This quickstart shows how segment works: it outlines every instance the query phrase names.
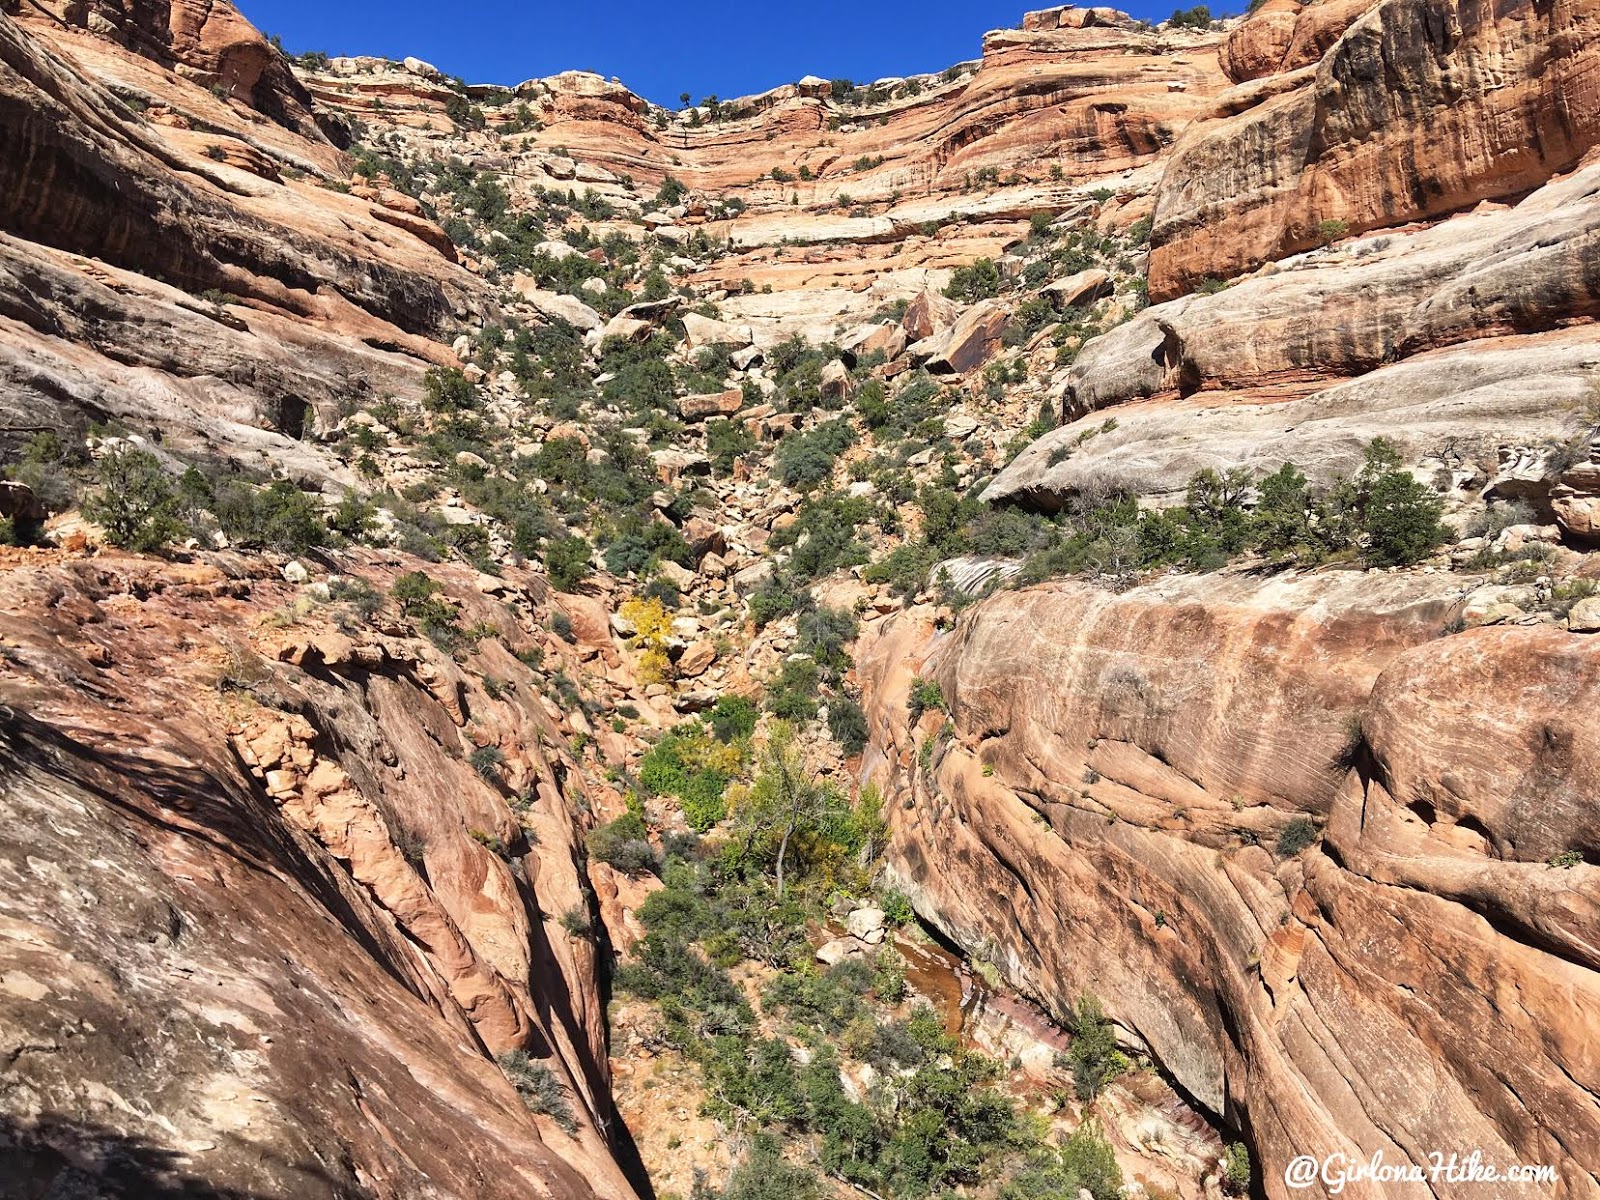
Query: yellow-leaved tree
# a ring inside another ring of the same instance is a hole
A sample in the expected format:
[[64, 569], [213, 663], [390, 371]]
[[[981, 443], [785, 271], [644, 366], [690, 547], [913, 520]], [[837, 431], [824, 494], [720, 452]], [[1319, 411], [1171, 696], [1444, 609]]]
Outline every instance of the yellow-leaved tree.
[[645, 684], [661, 683], [669, 679], [673, 670], [667, 647], [671, 632], [671, 618], [660, 598], [645, 599], [636, 596], [624, 603], [619, 614], [636, 630], [628, 645], [640, 653], [639, 672], [640, 681]]

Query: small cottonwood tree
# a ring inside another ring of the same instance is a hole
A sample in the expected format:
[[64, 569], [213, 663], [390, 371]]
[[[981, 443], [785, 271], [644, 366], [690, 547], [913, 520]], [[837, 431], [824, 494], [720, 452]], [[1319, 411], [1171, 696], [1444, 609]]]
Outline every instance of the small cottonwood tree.
[[746, 854], [759, 851], [761, 843], [774, 846], [776, 892], [780, 899], [784, 896], [789, 855], [798, 833], [817, 825], [827, 814], [833, 803], [833, 796], [808, 771], [791, 729], [785, 722], [776, 725], [761, 757], [760, 771], [738, 813], [738, 826], [745, 839]]

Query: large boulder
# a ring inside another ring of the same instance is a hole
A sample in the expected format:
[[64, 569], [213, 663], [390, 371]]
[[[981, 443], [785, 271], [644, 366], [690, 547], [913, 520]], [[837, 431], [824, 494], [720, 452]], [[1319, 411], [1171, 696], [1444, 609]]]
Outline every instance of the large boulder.
[[543, 316], [565, 322], [584, 332], [601, 330], [607, 323], [600, 314], [575, 297], [542, 289], [532, 277], [516, 273], [512, 280], [512, 290], [539, 313]]
[[907, 333], [902, 325], [883, 322], [859, 326], [847, 333], [839, 342], [841, 352], [848, 365], [854, 366], [861, 358], [880, 353], [887, 361], [896, 358], [904, 349], [907, 343]]
[[1110, 276], [1102, 269], [1090, 268], [1044, 286], [1040, 292], [1049, 299], [1057, 310], [1087, 305], [1112, 294], [1113, 288]]
[[693, 312], [684, 314], [682, 319], [685, 331], [685, 347], [692, 352], [708, 346], [723, 345], [738, 347], [749, 347], [754, 341], [753, 331], [747, 326], [739, 326], [705, 317]]
[[681, 397], [676, 402], [678, 413], [683, 420], [690, 422], [698, 422], [714, 417], [730, 417], [739, 412], [744, 403], [744, 395], [741, 389], [730, 389], [722, 392]]
[[953, 326], [960, 313], [960, 306], [953, 301], [932, 291], [924, 290], [911, 301], [902, 318], [901, 324], [909, 339], [920, 342]]
[[999, 300], [983, 301], [964, 312], [951, 327], [908, 348], [908, 353], [914, 361], [922, 363], [930, 372], [938, 374], [963, 374], [984, 365], [1001, 347], [1001, 339], [1011, 314], [1009, 305]]

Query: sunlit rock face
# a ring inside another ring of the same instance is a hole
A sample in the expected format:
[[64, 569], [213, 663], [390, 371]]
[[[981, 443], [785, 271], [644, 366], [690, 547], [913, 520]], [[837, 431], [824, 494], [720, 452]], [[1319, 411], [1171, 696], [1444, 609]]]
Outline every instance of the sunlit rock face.
[[[1153, 584], [1117, 595], [1082, 584], [1047, 585], [993, 598], [967, 613], [954, 633], [937, 634], [920, 609], [901, 617], [863, 661], [877, 757], [866, 766], [891, 801], [894, 870], [923, 914], [1064, 1018], [1081, 991], [1096, 993], [1116, 1020], [1204, 1105], [1247, 1127], [1260, 1149], [1268, 1194], [1286, 1196], [1282, 1171], [1295, 1155], [1415, 1156], [1420, 1146], [1470, 1146], [1503, 1163], [1554, 1162], [1579, 1196], [1590, 1194], [1597, 1152], [1591, 1028], [1600, 1005], [1593, 867], [1550, 867], [1560, 854], [1592, 855], [1600, 830], [1587, 784], [1600, 760], [1600, 742], [1585, 715], [1600, 693], [1600, 640], [1555, 629], [1494, 628], [1441, 637], [1449, 613], [1424, 580], [1332, 576], [1268, 584], [1232, 577]], [[948, 708], [908, 725], [906, 700], [914, 674], [938, 681]]]

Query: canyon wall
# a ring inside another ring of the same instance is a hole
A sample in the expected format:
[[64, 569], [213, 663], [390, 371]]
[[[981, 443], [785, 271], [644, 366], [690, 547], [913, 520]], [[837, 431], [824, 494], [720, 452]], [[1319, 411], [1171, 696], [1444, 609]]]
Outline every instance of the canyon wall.
[[[516, 86], [538, 124], [508, 133], [509, 105], [468, 131], [447, 110], [464, 96], [424, 64], [346, 58], [299, 74], [227, 4], [47, 3], [0, 9], [0, 441], [110, 421], [154, 443], [341, 496], [357, 479], [325, 445], [356, 408], [421, 397], [428, 368], [461, 363], [476, 332], [519, 294], [391, 179], [358, 176], [342, 147], [355, 127], [490, 174], [517, 200], [589, 191], [616, 207], [591, 227], [661, 249], [756, 350], [797, 332], [822, 342], [878, 320], [891, 380], [912, 368], [905, 344], [963, 321], [982, 330], [946, 396], [995, 461], [1047, 400], [1062, 423], [1011, 458], [984, 493], [988, 501], [1057, 510], [1112, 483], [1149, 502], [1175, 503], [1195, 470], [1299, 463], [1320, 483], [1348, 473], [1379, 434], [1455, 499], [1488, 489], [1538, 505], [1536, 537], [1577, 544], [1600, 528], [1600, 464], [1583, 452], [1541, 465], [1583, 438], [1599, 365], [1596, 4], [1270, 0], [1220, 30], [1150, 29], [1108, 9], [1052, 9], [989, 37], [978, 60], [844, 107], [820, 79], [733, 101], [714, 122], [666, 116], [617, 83], [578, 71]], [[0, 1147], [39, 1180], [133, 1196], [203, 1186], [235, 1196], [632, 1196], [631, 1149], [611, 1105], [602, 992], [608, 945], [569, 930], [632, 917], [584, 868], [583, 832], [623, 802], [575, 740], [620, 738], [557, 684], [561, 672], [609, 714], [626, 697], [657, 727], [674, 712], [629, 674], [598, 596], [564, 599], [510, 553], [502, 580], [435, 564], [466, 619], [496, 633], [460, 660], [417, 635], [391, 603], [362, 616], [285, 579], [280, 561], [195, 549], [188, 563], [84, 551], [69, 532], [61, 549], [0, 552], [0, 905], [8, 942], [0, 985]], [[1061, 1018], [1086, 990], [1192, 1099], [1251, 1143], [1271, 1197], [1295, 1154], [1453, 1151], [1560, 1167], [1559, 1197], [1600, 1196], [1596, 861], [1600, 641], [1549, 622], [1454, 630], [1468, 591], [1449, 572], [1340, 569], [1304, 576], [1242, 572], [1110, 589], [1079, 580], [995, 595], [953, 619], [921, 607], [871, 623], [857, 657], [873, 734], [862, 771], [890, 796], [891, 869], [923, 917]], [[1035, 217], [1116, 241], [1106, 331], [1069, 356], [1036, 337], [1012, 348], [1042, 367], [975, 418], [1000, 333], [1035, 284], [966, 312], [931, 295], [980, 255], [1013, 281]], [[799, 498], [748, 492], [706, 537], [748, 572]], [[532, 1110], [493, 1060], [520, 1050], [549, 1071], [573, 1121]], [[397, 552], [339, 561], [380, 594], [415, 561]], [[950, 709], [909, 722], [905, 697], [914, 674], [936, 679]], [[1526, 1196], [1527, 1190], [1437, 1187], [1417, 1195]], [[672, 206], [648, 198], [669, 174], [691, 190]], [[886, 304], [916, 299], [903, 325], [879, 319]]]
[[[318, 609], [270, 567], [238, 556], [187, 565], [104, 555], [93, 561], [13, 551], [0, 556], [1, 921], [8, 949], [0, 1001], [4, 1153], [9, 1177], [55, 1193], [129, 1196], [204, 1193], [243, 1197], [558, 1196], [628, 1200], [627, 1137], [612, 1109], [597, 943], [557, 919], [595, 906], [583, 866], [581, 811], [621, 803], [564, 749], [573, 719], [544, 694], [557, 663], [580, 674], [574, 650], [536, 623], [548, 610], [542, 581], [495, 580], [489, 596], [458, 572], [451, 581], [465, 614], [496, 629], [469, 669], [387, 616], [367, 625], [353, 610]], [[526, 1106], [493, 1057], [520, 1050], [547, 1072], [561, 1102]], [[532, 672], [509, 651], [548, 644], [550, 666]], [[384, 584], [383, 566], [369, 562], [356, 577]], [[474, 768], [482, 749], [493, 748], [494, 772]]]
[[[925, 610], [902, 615], [862, 662], [875, 742], [865, 772], [885, 787], [894, 873], [920, 911], [1065, 1021], [1080, 993], [1097, 994], [1128, 1036], [1206, 1108], [1250, 1132], [1268, 1195], [1287, 1196], [1282, 1172], [1295, 1155], [1424, 1162], [1429, 1151], [1482, 1151], [1485, 1162], [1557, 1165], [1560, 1196], [1595, 1196], [1600, 1150], [1593, 1030], [1600, 1008], [1594, 866], [1549, 866], [1565, 852], [1592, 859], [1600, 831], [1590, 788], [1600, 751], [1589, 713], [1600, 687], [1600, 640], [1550, 629], [1488, 628], [1444, 636], [1451, 612], [1425, 580], [1335, 574], [1294, 580], [1172, 580], [1115, 595], [1086, 584], [1046, 585], [982, 602], [953, 631], [937, 632]], [[949, 709], [910, 723], [906, 701], [914, 675], [937, 681]], [[1320, 835], [1308, 850], [1279, 840], [1296, 819], [1310, 818]], [[1520, 1183], [1481, 1191], [1506, 1197], [1532, 1194]], [[1345, 1194], [1397, 1195], [1372, 1183]]]

